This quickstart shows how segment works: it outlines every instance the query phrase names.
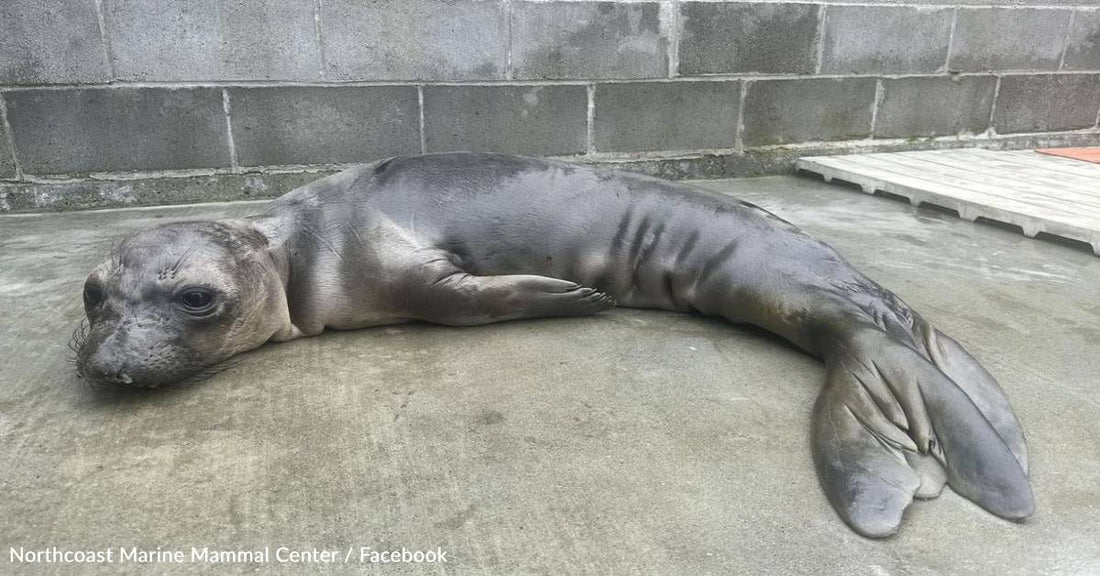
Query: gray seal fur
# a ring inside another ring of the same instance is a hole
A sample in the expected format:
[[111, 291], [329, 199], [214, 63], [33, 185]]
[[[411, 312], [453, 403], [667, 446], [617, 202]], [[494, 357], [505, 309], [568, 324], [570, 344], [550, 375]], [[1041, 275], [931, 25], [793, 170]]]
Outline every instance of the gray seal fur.
[[137, 233], [120, 243], [85, 283], [88, 335], [78, 352], [78, 370], [93, 382], [151, 387], [189, 378], [230, 357], [266, 343], [316, 335], [327, 329], [353, 329], [419, 320], [450, 325], [474, 325], [525, 318], [592, 315], [615, 305], [696, 313], [759, 326], [782, 337], [825, 362], [828, 376], [814, 408], [811, 444], [815, 464], [824, 492], [840, 516], [856, 531], [871, 538], [894, 534], [911, 499], [937, 497], [945, 484], [997, 516], [1020, 521], [1034, 511], [1023, 431], [993, 377], [955, 341], [937, 330], [890, 292], [858, 272], [831, 248], [757, 206], [685, 185], [635, 174], [561, 162], [489, 154], [455, 153], [397, 158], [360, 166], [306, 185], [271, 202], [261, 214], [243, 219], [169, 224]]

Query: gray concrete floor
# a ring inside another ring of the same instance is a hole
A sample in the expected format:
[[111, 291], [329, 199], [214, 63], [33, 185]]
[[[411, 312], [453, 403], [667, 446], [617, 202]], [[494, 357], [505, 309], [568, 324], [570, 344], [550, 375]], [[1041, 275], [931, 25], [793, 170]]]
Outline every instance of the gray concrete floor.
[[249, 213], [257, 204], [0, 217], [0, 574], [214, 573], [209, 565], [12, 565], [9, 547], [211, 549], [394, 547], [448, 550], [446, 566], [225, 564], [216, 573], [673, 574], [1100, 574], [1100, 259], [1088, 253], [807, 179], [775, 177], [702, 184], [763, 205], [828, 242], [964, 344], [1000, 379], [1028, 434], [1038, 513], [1024, 525], [999, 521], [953, 493], [911, 506], [900, 534], [887, 541], [868, 541], [846, 529], [818, 489], [808, 449], [810, 410], [823, 376], [819, 363], [765, 334], [691, 316], [621, 309], [594, 318], [550, 320], [462, 329], [417, 325], [339, 333], [259, 349], [230, 370], [198, 386], [135, 394], [98, 394], [82, 389], [73, 379], [66, 342], [81, 313], [82, 280], [118, 235], [162, 221]]

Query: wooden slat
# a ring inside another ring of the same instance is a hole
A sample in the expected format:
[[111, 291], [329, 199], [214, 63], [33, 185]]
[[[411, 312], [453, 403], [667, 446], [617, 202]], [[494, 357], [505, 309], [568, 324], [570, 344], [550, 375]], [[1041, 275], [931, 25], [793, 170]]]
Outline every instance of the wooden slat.
[[1088, 243], [1100, 257], [1100, 166], [1063, 158], [1040, 155], [1031, 151], [1011, 152], [965, 149], [802, 158], [796, 163], [799, 169], [820, 174], [828, 181], [834, 178], [858, 184], [868, 194], [879, 190], [906, 197], [915, 205], [926, 202], [954, 209], [964, 218], [971, 220], [982, 217], [1019, 226], [1028, 237], [1042, 232]]
[[[958, 157], [971, 157], [980, 162], [1010, 163], [1046, 171], [1078, 175], [1090, 178], [1094, 178], [1100, 176], [1100, 166], [1069, 159], [1050, 156], [1043, 156], [1029, 150], [1017, 151], [994, 151], [978, 149], [961, 149]], [[951, 150], [946, 150], [941, 152], [951, 152]]]
[[1067, 188], [1052, 189], [1023, 179], [989, 175], [978, 172], [968, 172], [964, 169], [924, 159], [885, 155], [880, 157], [862, 159], [866, 164], [886, 169], [892, 169], [904, 174], [913, 171], [934, 176], [933, 181], [997, 197], [1011, 198], [1057, 211], [1081, 212], [1100, 218], [1100, 196], [1091, 195]]
[[995, 159], [979, 158], [976, 162], [973, 157], [960, 154], [935, 154], [906, 152], [889, 155], [890, 159], [899, 158], [920, 160], [958, 169], [957, 177], [982, 179], [995, 178], [999, 184], [1015, 189], [1020, 188], [1042, 194], [1047, 194], [1054, 190], [1054, 196], [1063, 191], [1092, 204], [1100, 205], [1100, 194], [1093, 192], [1100, 181], [1100, 170], [1088, 176], [1069, 172], [1063, 172]]
[[[907, 197], [915, 204], [929, 202], [958, 210], [965, 219], [972, 220], [985, 214], [967, 209], [972, 207], [979, 208], [985, 206], [996, 208], [1024, 217], [1036, 206], [1027, 202], [951, 185], [940, 181], [934, 174], [922, 173], [896, 166], [880, 166], [874, 159], [846, 157], [829, 157], [821, 160], [824, 165], [846, 172], [851, 176], [865, 176], [871, 179], [872, 186], [864, 185], [862, 181], [854, 181], [870, 194], [875, 190], [882, 190]], [[1052, 220], [1075, 226], [1087, 225], [1090, 221], [1073, 210], [1053, 208], [1050, 215]], [[897, 184], [902, 192], [897, 192], [886, 187], [878, 187], [882, 184]], [[835, 176], [841, 179], [852, 181], [843, 176]]]

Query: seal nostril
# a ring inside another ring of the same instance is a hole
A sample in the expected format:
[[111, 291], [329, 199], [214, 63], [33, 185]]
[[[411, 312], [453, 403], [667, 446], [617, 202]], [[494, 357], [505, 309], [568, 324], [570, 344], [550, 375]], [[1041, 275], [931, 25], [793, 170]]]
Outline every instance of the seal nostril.
[[104, 379], [108, 376], [107, 372], [103, 370], [100, 366], [94, 363], [87, 363], [85, 366], [85, 372], [91, 377], [97, 379]]

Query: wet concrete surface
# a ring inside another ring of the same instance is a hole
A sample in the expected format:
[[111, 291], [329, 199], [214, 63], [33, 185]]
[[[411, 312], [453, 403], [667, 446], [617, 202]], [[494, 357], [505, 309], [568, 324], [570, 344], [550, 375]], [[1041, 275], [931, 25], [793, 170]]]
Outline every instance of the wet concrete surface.
[[[96, 393], [74, 379], [66, 342], [82, 315], [80, 293], [84, 277], [119, 235], [160, 222], [252, 213], [258, 203], [0, 217], [0, 574], [344, 574], [348, 573], [517, 574], [1100, 574], [1100, 302], [1100, 259], [1086, 252], [805, 178], [772, 177], [699, 183], [760, 204], [833, 245], [870, 276], [899, 294], [937, 326], [958, 339], [999, 378], [1027, 431], [1038, 513], [1023, 525], [1001, 521], [952, 493], [911, 506], [899, 535], [884, 541], [868, 541], [845, 528], [820, 491], [809, 454], [810, 410], [824, 374], [818, 362], [764, 333], [713, 320], [661, 312], [620, 309], [591, 318], [542, 320], [472, 328], [414, 325], [343, 332], [263, 348], [243, 356], [236, 366], [198, 385], [144, 393]], [[94, 564], [12, 563], [20, 550], [115, 550], [114, 562]], [[361, 548], [447, 551], [447, 564], [358, 564]], [[269, 550], [268, 562], [192, 563], [191, 547], [222, 551]], [[184, 552], [182, 563], [119, 562], [119, 548]], [[336, 550], [340, 562], [279, 563], [278, 548]]]

